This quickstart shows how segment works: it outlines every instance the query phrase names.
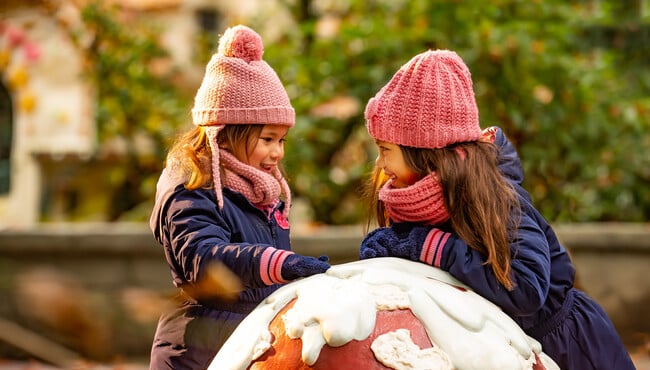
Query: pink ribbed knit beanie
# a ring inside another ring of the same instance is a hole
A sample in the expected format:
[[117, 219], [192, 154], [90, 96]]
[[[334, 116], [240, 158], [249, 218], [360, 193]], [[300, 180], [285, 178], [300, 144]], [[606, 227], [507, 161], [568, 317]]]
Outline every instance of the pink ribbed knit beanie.
[[201, 85], [197, 92], [192, 113], [194, 124], [204, 126], [228, 124], [279, 124], [291, 127], [295, 124], [295, 113], [287, 94], [277, 74], [262, 58], [264, 50], [261, 38], [254, 30], [242, 25], [226, 29], [219, 41], [218, 53], [214, 54], [206, 67], [205, 75]]
[[368, 102], [365, 112], [366, 125], [370, 135], [375, 139], [405, 146], [423, 148], [441, 148], [457, 142], [475, 141], [480, 137], [481, 133], [470, 71], [459, 56], [455, 52], [447, 50], [429, 50], [414, 57], [399, 69], [389, 82]]

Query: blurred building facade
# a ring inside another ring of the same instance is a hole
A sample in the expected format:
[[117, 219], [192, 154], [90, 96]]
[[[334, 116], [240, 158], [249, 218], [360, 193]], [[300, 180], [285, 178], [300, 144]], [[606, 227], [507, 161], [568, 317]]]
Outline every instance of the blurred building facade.
[[92, 97], [91, 87], [83, 83], [80, 74], [82, 61], [79, 53], [66, 38], [56, 19], [48, 14], [40, 6], [27, 3], [4, 10], [0, 31], [2, 35], [0, 47], [1, 95], [0, 142], [0, 224], [27, 225], [38, 220], [42, 179], [38, 157], [42, 155], [61, 156], [71, 155], [80, 156], [88, 155], [94, 147]]

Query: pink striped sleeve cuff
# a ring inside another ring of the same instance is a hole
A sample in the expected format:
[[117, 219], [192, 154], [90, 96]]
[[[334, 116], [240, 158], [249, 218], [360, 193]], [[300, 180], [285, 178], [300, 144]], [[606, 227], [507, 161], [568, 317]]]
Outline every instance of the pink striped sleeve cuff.
[[288, 282], [281, 277], [281, 270], [282, 266], [286, 258], [291, 254], [294, 253], [290, 251], [277, 249], [272, 247], [269, 247], [264, 250], [261, 257], [260, 266], [260, 276], [265, 285], [271, 285], [279, 283], [285, 283]]
[[425, 240], [420, 256], [420, 261], [425, 263], [436, 267], [440, 267], [441, 260], [443, 251], [445, 244], [449, 238], [450, 233], [446, 233], [434, 227], [428, 234]]

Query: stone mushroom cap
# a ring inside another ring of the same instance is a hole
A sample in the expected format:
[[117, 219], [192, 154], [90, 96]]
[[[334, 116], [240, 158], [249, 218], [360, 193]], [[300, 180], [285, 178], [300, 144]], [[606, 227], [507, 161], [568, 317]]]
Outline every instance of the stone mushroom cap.
[[[428, 369], [479, 369], [483, 370], [526, 369], [540, 368], [539, 359], [545, 369], [559, 369], [553, 361], [543, 353], [539, 343], [524, 333], [518, 325], [497, 306], [483, 298], [444, 271], [421, 263], [395, 258], [376, 258], [332, 266], [325, 274], [316, 275], [285, 285], [267, 298], [241, 323], [216, 356], [208, 369], [246, 369], [273, 345], [273, 337], [268, 326], [281, 310], [286, 336], [301, 340], [301, 357], [306, 369], [317, 362], [324, 346], [341, 347], [352, 341], [361, 341], [368, 337], [376, 326], [377, 311], [410, 309], [421, 323], [433, 345], [433, 349], [421, 348], [409, 341], [408, 331], [396, 330], [375, 338], [371, 346], [375, 359], [388, 368], [396, 369], [421, 368], [424, 362]], [[290, 302], [294, 305], [288, 310], [282, 311]]]

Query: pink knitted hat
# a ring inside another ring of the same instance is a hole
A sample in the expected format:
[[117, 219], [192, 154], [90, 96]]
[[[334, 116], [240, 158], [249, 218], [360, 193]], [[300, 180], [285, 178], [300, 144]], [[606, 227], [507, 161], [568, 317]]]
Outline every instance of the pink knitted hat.
[[470, 71], [459, 56], [455, 52], [447, 50], [429, 50], [414, 57], [399, 69], [389, 82], [368, 102], [365, 112], [366, 124], [370, 135], [375, 139], [405, 146], [423, 148], [441, 148], [457, 142], [476, 141], [481, 135], [478, 116], [478, 110], [474, 95]]
[[201, 85], [197, 92], [192, 113], [194, 124], [204, 126], [227, 124], [278, 124], [292, 127], [295, 122], [295, 113], [285, 89], [276, 73], [262, 58], [264, 50], [261, 38], [254, 30], [242, 25], [226, 29], [219, 41], [218, 53], [214, 54], [206, 67], [205, 75]]
[[[262, 58], [264, 52], [261, 37], [249, 27], [238, 25], [226, 30], [220, 39], [217, 53], [213, 55], [206, 67], [206, 73], [195, 97], [194, 107], [192, 111], [193, 123], [199, 126], [205, 126], [212, 153], [212, 170], [213, 184], [219, 207], [223, 207], [222, 185], [220, 175], [220, 150], [217, 139], [219, 131], [227, 124], [273, 124], [293, 127], [295, 123], [295, 113], [285, 89], [276, 73]], [[285, 181], [277, 170], [276, 179], [284, 190], [286, 199], [285, 214], [290, 206], [290, 193]]]

